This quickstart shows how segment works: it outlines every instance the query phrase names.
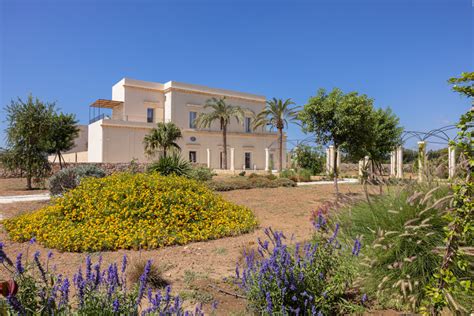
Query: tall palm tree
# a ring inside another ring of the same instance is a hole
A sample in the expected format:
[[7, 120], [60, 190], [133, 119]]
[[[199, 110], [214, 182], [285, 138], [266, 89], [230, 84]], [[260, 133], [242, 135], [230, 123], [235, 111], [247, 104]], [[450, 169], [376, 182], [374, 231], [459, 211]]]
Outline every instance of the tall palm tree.
[[175, 142], [182, 137], [182, 133], [178, 126], [171, 122], [166, 123], [160, 122], [157, 123], [157, 127], [152, 129], [145, 137], [143, 142], [145, 146], [145, 153], [150, 156], [152, 156], [159, 150], [163, 150], [163, 156], [166, 157], [169, 150], [175, 148], [173, 149], [181, 150], [180, 146]]
[[273, 99], [268, 101], [265, 107], [256, 117], [253, 124], [255, 128], [261, 126], [269, 126], [278, 130], [279, 136], [279, 171], [282, 171], [283, 165], [283, 129], [288, 127], [289, 122], [296, 120], [297, 111], [297, 107], [290, 107], [295, 104], [290, 98], [285, 100], [273, 98]]
[[244, 111], [241, 107], [232, 105], [225, 102], [225, 97], [218, 99], [216, 98], [208, 99], [203, 109], [211, 109], [211, 111], [207, 113], [201, 113], [198, 117], [196, 121], [197, 126], [205, 128], [209, 128], [215, 120], [220, 123], [220, 127], [222, 131], [223, 141], [223, 168], [227, 170], [227, 125], [231, 122], [232, 118], [236, 119], [238, 123], [243, 122], [245, 116]]

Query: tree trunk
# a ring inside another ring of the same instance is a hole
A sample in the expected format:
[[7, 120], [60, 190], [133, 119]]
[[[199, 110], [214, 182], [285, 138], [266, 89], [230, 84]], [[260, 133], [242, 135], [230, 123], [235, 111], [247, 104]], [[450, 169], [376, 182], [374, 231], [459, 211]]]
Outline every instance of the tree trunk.
[[227, 126], [225, 123], [223, 126], [223, 147], [224, 145], [223, 154], [223, 169], [226, 170], [227, 170]]
[[167, 148], [165, 147], [163, 147], [163, 157], [166, 158], [167, 156]]
[[31, 176], [27, 175], [27, 190], [32, 190], [32, 180]]
[[333, 164], [334, 168], [333, 172], [334, 180], [334, 185], [336, 197], [336, 200], [339, 194], [338, 185], [338, 168], [337, 164], [338, 148], [337, 146], [334, 146], [334, 155]]
[[283, 133], [282, 129], [279, 129], [279, 172], [281, 172], [283, 168]]
[[63, 167], [61, 159], [61, 153], [59, 152], [57, 152], [58, 160], [59, 158], [60, 169], [63, 169]]

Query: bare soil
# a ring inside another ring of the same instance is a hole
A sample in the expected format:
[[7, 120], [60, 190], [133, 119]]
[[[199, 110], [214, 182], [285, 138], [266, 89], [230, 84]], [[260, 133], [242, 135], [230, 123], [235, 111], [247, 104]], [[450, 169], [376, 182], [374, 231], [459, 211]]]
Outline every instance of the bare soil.
[[8, 179], [0, 179], [0, 196], [17, 195], [23, 195], [36, 194], [45, 193], [49, 191], [39, 185], [33, 184], [34, 188], [35, 189], [29, 190], [26, 189], [26, 179], [22, 178], [12, 178]]
[[[300, 242], [309, 239], [312, 233], [312, 226], [310, 222], [311, 213], [325, 201], [333, 199], [333, 185], [316, 185], [303, 187], [239, 190], [220, 193], [228, 200], [248, 207], [253, 210], [261, 226], [253, 232], [239, 236], [164, 248], [148, 251], [121, 250], [112, 252], [92, 253], [93, 262], [101, 255], [105, 265], [114, 262], [121, 262], [123, 255], [127, 255], [131, 261], [152, 259], [155, 264], [164, 267], [164, 276], [171, 284], [175, 293], [179, 293], [192, 301], [203, 301], [205, 310], [210, 311], [210, 302], [218, 301], [217, 315], [245, 315], [249, 313], [246, 300], [228, 293], [238, 293], [238, 289], [226, 279], [235, 275], [236, 262], [240, 260], [243, 249], [255, 247], [257, 238], [265, 238], [262, 228], [269, 227], [282, 231], [294, 242]], [[30, 259], [35, 251], [40, 250], [44, 259], [48, 251], [53, 252], [53, 262], [58, 272], [71, 277], [84, 262], [87, 253], [64, 253], [35, 244], [11, 242], [2, 227], [0, 238], [5, 244], [5, 251], [14, 259], [19, 252], [29, 253]], [[26, 202], [0, 205], [0, 214], [6, 218], [36, 209], [48, 204], [48, 202]], [[4, 195], [21, 192], [18, 188], [22, 181], [12, 179], [4, 180], [0, 181], [0, 194]], [[362, 187], [358, 185], [340, 185], [340, 191], [362, 197]]]

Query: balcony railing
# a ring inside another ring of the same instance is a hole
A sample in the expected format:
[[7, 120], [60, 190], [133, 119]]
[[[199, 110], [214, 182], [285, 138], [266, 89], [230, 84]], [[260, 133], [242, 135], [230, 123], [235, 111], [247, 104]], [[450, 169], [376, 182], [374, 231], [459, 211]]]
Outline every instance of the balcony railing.
[[89, 120], [89, 124], [91, 124], [97, 121], [104, 119], [109, 119], [109, 116], [107, 114], [103, 113], [101, 114], [100, 114], [90, 119]]

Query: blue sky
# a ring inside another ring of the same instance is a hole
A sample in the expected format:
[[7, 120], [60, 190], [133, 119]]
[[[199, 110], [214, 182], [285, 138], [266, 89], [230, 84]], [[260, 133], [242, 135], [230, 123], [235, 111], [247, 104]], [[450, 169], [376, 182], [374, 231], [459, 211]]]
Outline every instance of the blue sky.
[[[173, 80], [261, 94], [268, 97], [291, 98], [299, 105], [303, 105], [318, 89], [338, 87], [346, 91], [357, 91], [373, 97], [377, 107], [391, 107], [407, 130], [428, 130], [452, 123], [469, 107], [469, 102], [451, 91], [446, 82], [448, 78], [473, 69], [473, 8], [470, 0], [410, 0], [244, 1], [49, 1], [0, 0], [0, 103], [2, 107], [18, 96], [26, 97], [30, 92], [45, 101], [56, 101], [63, 111], [75, 113], [82, 124], [88, 121], [88, 105], [97, 98], [110, 98], [112, 85], [124, 77], [161, 82]], [[305, 137], [295, 125], [288, 130], [289, 139], [300, 139]], [[0, 126], [0, 146], [4, 145], [4, 122]], [[2, 110], [1, 121], [6, 118]]]

